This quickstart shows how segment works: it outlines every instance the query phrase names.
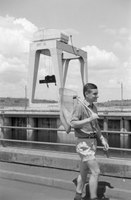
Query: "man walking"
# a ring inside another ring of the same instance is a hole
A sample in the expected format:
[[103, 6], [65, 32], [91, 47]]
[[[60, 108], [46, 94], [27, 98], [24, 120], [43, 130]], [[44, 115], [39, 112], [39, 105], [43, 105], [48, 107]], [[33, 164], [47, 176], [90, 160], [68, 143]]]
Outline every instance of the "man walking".
[[[80, 174], [77, 179], [76, 194], [74, 200], [81, 200], [82, 198], [82, 194], [84, 186], [86, 182], [88, 169], [90, 169], [91, 174], [89, 180], [89, 182], [90, 200], [99, 200], [98, 196], [97, 198], [98, 177], [100, 173], [100, 169], [97, 161], [95, 157], [96, 148], [97, 146], [97, 142], [96, 137], [99, 138], [104, 146], [105, 150], [108, 150], [109, 147], [107, 142], [103, 136], [102, 136], [97, 120], [98, 116], [97, 113], [97, 109], [95, 105], [93, 103], [97, 101], [98, 95], [98, 89], [96, 85], [92, 83], [87, 83], [83, 88], [84, 102], [82, 103], [79, 102], [74, 108], [73, 113], [71, 119], [71, 126], [73, 127], [75, 131], [75, 135], [77, 138], [76, 150], [79, 155], [81, 159], [80, 166]], [[108, 200], [108, 198], [103, 198], [103, 200]], [[89, 113], [89, 109], [93, 111]]]

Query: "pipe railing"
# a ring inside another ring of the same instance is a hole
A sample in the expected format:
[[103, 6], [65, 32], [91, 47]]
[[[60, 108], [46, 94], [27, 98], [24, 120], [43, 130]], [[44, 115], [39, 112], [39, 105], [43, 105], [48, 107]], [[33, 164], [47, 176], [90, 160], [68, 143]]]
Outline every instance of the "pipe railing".
[[[7, 145], [7, 143], [11, 143], [12, 145], [17, 143], [21, 144], [25, 144], [40, 145], [42, 149], [45, 149], [43, 148], [53, 151], [51, 150], [58, 151], [64, 151], [62, 150], [69, 152], [71, 149], [71, 152], [75, 152], [75, 144], [72, 143], [72, 144], [60, 142], [61, 143], [53, 142], [44, 142], [38, 141], [26, 140], [10, 139], [0, 138], [0, 141], [3, 147], [6, 147]], [[65, 130], [57, 128], [53, 128], [33, 127], [27, 127], [9, 126], [4, 126], [0, 125], [0, 127], [2, 130], [5, 129], [13, 129], [30, 130], [41, 130], [56, 131], [60, 131], [65, 132]], [[125, 148], [118, 147], [120, 148], [112, 147], [110, 147], [109, 151], [111, 152], [118, 152], [116, 153], [120, 155], [118, 156], [125, 157], [131, 155], [131, 149]], [[131, 132], [120, 131], [116, 131], [102, 130], [101, 132], [105, 134], [113, 134], [120, 135], [122, 134], [131, 135]], [[103, 148], [102, 146], [98, 146], [98, 150], [104, 149]], [[44, 145], [44, 147], [42, 146], [41, 145]], [[112, 153], [113, 156], [114, 153]], [[73, 132], [73, 129], [72, 130]], [[17, 132], [16, 133], [17, 135]]]
[[[24, 127], [20, 126], [22, 127], [18, 126], [1, 126], [0, 124], [0, 128], [3, 129], [3, 128], [10, 129], [16, 129], [31, 130], [45, 130], [56, 131], [60, 131], [65, 132], [65, 130], [64, 129], [54, 128], [46, 128], [40, 127], [42, 128], [38, 127], [30, 127], [26, 126], [28, 127]], [[127, 131], [117, 131], [105, 130], [107, 131], [103, 130], [100, 132], [104, 133], [108, 133], [111, 134], [109, 133], [117, 134], [121, 135], [119, 134], [124, 134], [131, 135], [131, 132]]]
[[[77, 145], [73, 144], [61, 143], [47, 142], [34, 141], [28, 140], [24, 140], [10, 139], [4, 139], [0, 138], [0, 141], [11, 142], [25, 143], [38, 144], [54, 145], [59, 146], [65, 146], [69, 147], [67, 146], [73, 147], [74, 145], [74, 147]], [[118, 150], [124, 151], [131, 152], [131, 149], [125, 148], [120, 148], [112, 147], [109, 149], [113, 150], [117, 150], [120, 151]], [[99, 146], [98, 147], [98, 148], [103, 149], [103, 147]]]

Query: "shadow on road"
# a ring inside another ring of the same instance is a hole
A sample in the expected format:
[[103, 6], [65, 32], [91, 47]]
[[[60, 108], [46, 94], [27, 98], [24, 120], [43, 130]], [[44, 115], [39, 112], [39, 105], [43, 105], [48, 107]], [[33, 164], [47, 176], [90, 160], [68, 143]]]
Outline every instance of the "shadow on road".
[[[105, 197], [106, 189], [107, 187], [113, 189], [114, 187], [108, 182], [103, 181], [99, 181], [98, 184], [98, 188], [97, 192], [98, 198], [102, 198]], [[85, 199], [90, 198], [89, 189], [89, 183], [87, 182], [85, 191], [86, 193], [86, 194], [83, 199], [83, 200], [87, 200]], [[77, 179], [76, 177], [73, 181], [73, 182], [75, 185], [76, 187], [77, 183]]]

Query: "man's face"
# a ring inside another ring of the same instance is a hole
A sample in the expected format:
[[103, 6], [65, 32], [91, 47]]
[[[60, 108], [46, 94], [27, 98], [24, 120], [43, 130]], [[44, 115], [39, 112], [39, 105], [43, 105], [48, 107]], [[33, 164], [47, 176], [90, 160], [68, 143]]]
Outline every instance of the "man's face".
[[98, 89], [92, 89], [91, 88], [90, 93], [87, 93], [86, 91], [86, 100], [90, 102], [90, 103], [97, 102], [98, 94]]

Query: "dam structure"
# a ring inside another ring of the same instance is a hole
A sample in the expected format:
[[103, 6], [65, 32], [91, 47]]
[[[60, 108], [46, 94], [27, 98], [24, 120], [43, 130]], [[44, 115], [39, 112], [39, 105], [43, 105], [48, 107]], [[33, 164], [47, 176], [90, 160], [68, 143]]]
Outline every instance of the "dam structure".
[[[76, 141], [73, 128], [68, 135], [61, 121], [60, 112], [61, 109], [59, 93], [59, 88], [67, 88], [68, 77], [71, 76], [70, 70], [72, 61], [78, 61], [81, 86], [88, 81], [87, 58], [87, 52], [73, 46], [68, 43], [69, 37], [64, 34], [57, 31], [40, 29], [35, 35], [30, 47], [28, 81], [28, 93], [29, 105], [24, 107], [5, 107], [0, 109], [0, 179], [14, 180], [57, 188], [64, 190], [75, 192], [75, 185], [72, 181], [78, 176], [79, 170], [79, 158], [75, 151], [75, 145]], [[131, 200], [131, 135], [131, 113], [129, 109], [102, 109], [98, 107], [99, 123], [103, 134], [108, 140], [110, 148], [108, 153], [104, 151], [98, 140], [97, 158], [100, 165], [101, 172], [100, 177], [98, 191], [111, 199], [120, 199]], [[86, 191], [88, 197], [88, 176]]]

